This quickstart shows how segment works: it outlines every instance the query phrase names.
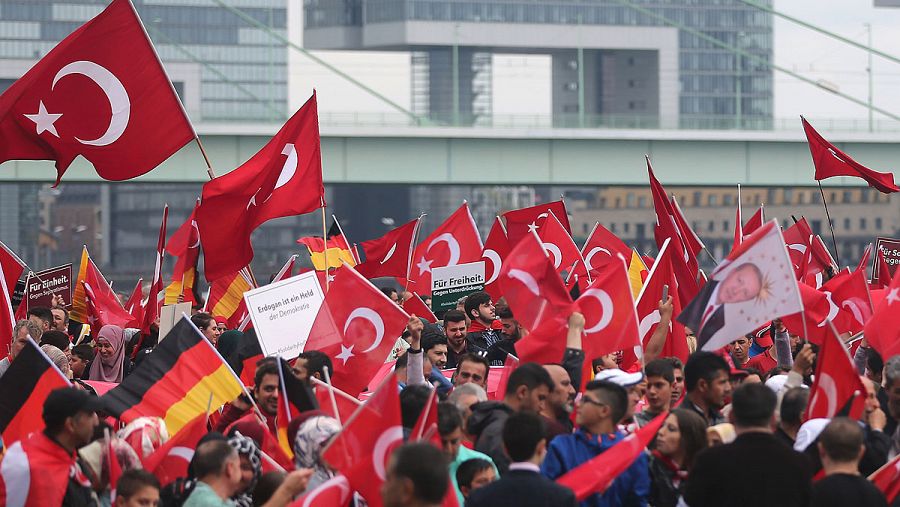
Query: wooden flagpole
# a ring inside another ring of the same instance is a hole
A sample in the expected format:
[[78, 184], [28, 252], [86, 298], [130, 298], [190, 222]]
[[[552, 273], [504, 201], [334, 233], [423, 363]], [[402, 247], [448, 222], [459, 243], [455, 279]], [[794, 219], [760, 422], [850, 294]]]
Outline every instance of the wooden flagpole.
[[823, 188], [820, 181], [817, 181], [818, 185], [822, 198], [823, 202], [823, 206], [825, 210], [828, 223], [832, 238], [833, 244], [835, 251], [835, 257], [839, 267], [841, 264], [833, 226], [830, 216], [829, 210], [827, 206], [827, 203]]
[[325, 292], [327, 293], [330, 285], [329, 276], [328, 254], [327, 235], [327, 228], [326, 207], [323, 201], [323, 205], [321, 206], [323, 238], [323, 243], [324, 247], [323, 254], [325, 266], [325, 279], [326, 283]]

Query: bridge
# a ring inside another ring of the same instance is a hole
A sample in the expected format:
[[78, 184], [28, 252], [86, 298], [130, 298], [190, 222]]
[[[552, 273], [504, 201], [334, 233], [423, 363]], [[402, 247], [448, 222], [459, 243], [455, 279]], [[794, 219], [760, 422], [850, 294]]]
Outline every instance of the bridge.
[[[320, 118], [325, 183], [355, 183], [576, 185], [580, 184], [641, 185], [647, 184], [643, 155], [649, 154], [660, 179], [667, 185], [720, 185], [799, 186], [812, 184], [813, 166], [799, 119], [774, 122], [769, 130], [684, 130], [660, 128], [556, 128], [540, 117], [499, 118], [491, 126], [451, 127], [436, 125], [411, 125], [408, 118], [386, 114], [325, 114]], [[892, 171], [900, 157], [900, 124], [880, 124], [874, 132], [867, 131], [865, 122], [811, 120], [823, 135], [862, 163], [880, 171]], [[196, 126], [217, 176], [232, 170], [256, 152], [281, 126], [277, 124], [242, 123], [209, 123]], [[208, 178], [198, 146], [192, 142], [155, 170], [135, 180], [143, 182], [205, 182]], [[11, 161], [0, 165], [0, 182], [52, 181], [56, 172], [50, 161]], [[100, 180], [87, 162], [79, 158], [67, 171], [64, 182], [95, 182]], [[833, 178], [823, 183], [830, 185], [859, 185], [861, 179]]]

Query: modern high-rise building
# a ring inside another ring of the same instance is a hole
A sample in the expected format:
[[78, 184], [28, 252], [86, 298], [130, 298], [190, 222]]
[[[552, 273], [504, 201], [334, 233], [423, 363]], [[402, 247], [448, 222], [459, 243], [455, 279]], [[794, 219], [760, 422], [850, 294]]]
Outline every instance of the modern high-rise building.
[[[492, 55], [499, 53], [543, 54], [552, 57], [552, 113], [555, 126], [769, 129], [773, 115], [773, 72], [770, 65], [773, 53], [773, 16], [737, 0], [519, 0], [501, 1], [453, 0], [306, 0], [304, 18], [304, 45], [311, 49], [411, 51], [412, 79], [412, 103], [414, 112], [435, 122], [458, 125], [491, 123]], [[709, 37], [725, 45], [717, 45], [704, 37]]]

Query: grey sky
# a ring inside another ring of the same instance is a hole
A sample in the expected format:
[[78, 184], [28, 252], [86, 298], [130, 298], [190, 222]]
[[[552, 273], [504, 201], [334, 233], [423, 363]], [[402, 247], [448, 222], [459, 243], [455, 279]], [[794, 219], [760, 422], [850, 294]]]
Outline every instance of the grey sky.
[[[775, 22], [775, 62], [815, 80], [824, 80], [837, 86], [841, 92], [866, 100], [868, 85], [866, 52], [776, 17]], [[871, 0], [775, 0], [775, 8], [864, 44], [868, 40], [864, 23], [872, 23], [874, 47], [900, 57], [900, 8], [874, 8]], [[544, 56], [496, 55], [494, 63], [494, 114], [524, 114], [547, 115], [550, 109], [549, 58]], [[355, 112], [373, 113], [390, 112], [390, 107], [362, 91], [295, 51], [290, 50], [291, 108], [298, 108], [315, 85], [319, 92], [321, 114]], [[408, 108], [410, 85], [409, 57], [407, 53], [339, 52], [316, 52], [322, 57], [403, 106]], [[866, 119], [868, 112], [864, 108], [782, 73], [775, 72], [775, 118], [793, 119], [802, 113], [813, 119], [836, 118]], [[894, 97], [900, 85], [900, 65], [876, 56], [874, 60], [874, 103], [878, 106], [900, 115], [900, 104], [895, 103]], [[291, 2], [289, 27], [302, 27], [302, 18], [298, 2]], [[302, 42], [302, 28], [291, 32], [292, 40]]]

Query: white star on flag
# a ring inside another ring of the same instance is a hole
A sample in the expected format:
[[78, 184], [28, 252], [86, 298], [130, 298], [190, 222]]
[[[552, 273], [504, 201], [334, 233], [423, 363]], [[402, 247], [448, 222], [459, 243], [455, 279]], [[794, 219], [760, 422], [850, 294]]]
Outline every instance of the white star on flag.
[[896, 301], [900, 300], [900, 295], [897, 294], [900, 293], [900, 288], [894, 288], [889, 291], [889, 293], [885, 297], [888, 302], [889, 305], [891, 305]]
[[418, 264], [417, 262], [417, 266], [419, 269], [419, 274], [421, 275], [425, 272], [431, 272], [431, 264], [435, 261], [431, 260], [426, 260], [423, 256]]
[[47, 131], [59, 139], [59, 135], [54, 124], [63, 114], [52, 114], [48, 112], [42, 101], [39, 101], [39, 112], [32, 114], [25, 114], [24, 116], [36, 124], [36, 133], [40, 134]]
[[536, 224], [536, 222], [531, 222], [528, 226], [528, 231], [529, 233], [533, 232], [537, 232], [538, 228], [539, 228]]
[[341, 352], [335, 358], [343, 361], [344, 366], [350, 358], [356, 356], [352, 352], [354, 345], [349, 346], [351, 347], [346, 347], [341, 343]]

